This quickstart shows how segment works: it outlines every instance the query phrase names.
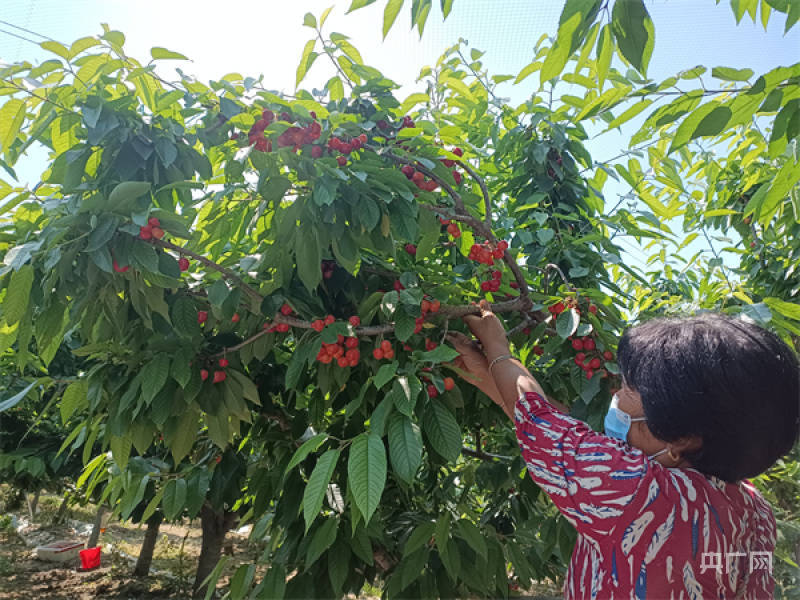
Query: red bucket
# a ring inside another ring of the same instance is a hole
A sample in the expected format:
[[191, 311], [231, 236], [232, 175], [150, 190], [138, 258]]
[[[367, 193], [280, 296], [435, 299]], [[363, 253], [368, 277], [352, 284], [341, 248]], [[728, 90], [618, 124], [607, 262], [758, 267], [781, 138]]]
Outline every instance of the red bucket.
[[79, 554], [81, 562], [82, 569], [87, 570], [94, 569], [100, 566], [101, 547], [97, 545], [97, 547], [81, 550]]

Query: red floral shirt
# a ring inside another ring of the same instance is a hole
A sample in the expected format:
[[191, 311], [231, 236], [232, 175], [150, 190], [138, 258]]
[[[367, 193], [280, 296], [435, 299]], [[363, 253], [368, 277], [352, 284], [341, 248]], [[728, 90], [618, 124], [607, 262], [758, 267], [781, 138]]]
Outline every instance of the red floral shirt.
[[776, 535], [775, 520], [769, 505], [748, 480], [733, 485], [690, 468], [667, 468], [627, 444], [593, 431], [584, 423], [559, 412], [537, 393], [527, 393], [517, 401], [515, 409], [516, 435], [530, 475], [579, 532], [565, 582], [564, 595], [567, 599], [593, 599], [704, 600], [714, 598], [764, 599], [773, 597], [772, 557]]

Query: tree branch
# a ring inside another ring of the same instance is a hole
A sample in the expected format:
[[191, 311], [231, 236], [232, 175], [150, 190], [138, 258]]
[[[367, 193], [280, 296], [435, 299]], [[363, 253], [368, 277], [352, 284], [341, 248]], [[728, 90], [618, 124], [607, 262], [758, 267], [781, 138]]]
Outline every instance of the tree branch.
[[154, 245], [165, 249], [169, 249], [174, 251], [191, 257], [210, 268], [218, 272], [241, 287], [242, 291], [252, 299], [260, 302], [264, 299], [259, 292], [247, 284], [239, 275], [201, 255], [182, 247], [166, 241], [157, 239], [151, 239], [150, 242]]

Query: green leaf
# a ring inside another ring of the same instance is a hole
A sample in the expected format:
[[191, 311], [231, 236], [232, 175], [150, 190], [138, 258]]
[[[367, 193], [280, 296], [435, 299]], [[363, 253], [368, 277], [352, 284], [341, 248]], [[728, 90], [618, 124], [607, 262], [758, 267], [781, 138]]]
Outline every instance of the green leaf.
[[353, 0], [349, 8], [348, 9], [346, 15], [353, 11], [364, 7], [374, 3], [377, 0]]
[[42, 48], [57, 55], [66, 60], [69, 60], [70, 56], [70, 53], [67, 47], [60, 43], [55, 41], [44, 41], [39, 44]]
[[310, 476], [306, 485], [303, 497], [303, 509], [306, 533], [321, 510], [323, 501], [325, 497], [327, 489], [336, 466], [340, 452], [338, 449], [329, 449], [318, 460]]
[[21, 401], [25, 398], [32, 388], [39, 383], [39, 380], [35, 380], [35, 381], [31, 383], [24, 389], [13, 396], [5, 400], [0, 401], [0, 413], [1, 413], [14, 407]]
[[427, 544], [433, 535], [435, 528], [435, 523], [429, 521], [421, 523], [416, 527], [407, 540], [403, 548], [403, 557], [408, 556]]
[[420, 355], [420, 360], [426, 362], [431, 362], [435, 364], [452, 361], [459, 356], [459, 352], [452, 348], [443, 344], [441, 344], [431, 351], [422, 352]]
[[177, 52], [171, 51], [165, 48], [161, 47], [153, 47], [150, 52], [153, 60], [170, 59], [185, 60], [189, 60], [186, 56]]
[[158, 273], [158, 256], [153, 246], [143, 241], [136, 240], [133, 245], [132, 252], [132, 256], [136, 264], [143, 271], [151, 273]]
[[422, 440], [420, 430], [411, 420], [408, 416], [395, 412], [389, 419], [388, 437], [391, 460], [394, 472], [399, 478], [407, 483], [411, 483], [414, 479], [422, 458]]
[[164, 386], [169, 376], [171, 361], [167, 354], [162, 353], [157, 355], [143, 367], [140, 375], [142, 395], [142, 399], [146, 404], [150, 404], [157, 394]]
[[338, 520], [334, 518], [329, 518], [315, 531], [308, 546], [308, 550], [306, 554], [305, 564], [307, 568], [314, 564], [319, 557], [332, 545], [336, 538], [338, 524]]
[[117, 212], [125, 212], [131, 209], [134, 201], [146, 193], [150, 192], [151, 186], [150, 182], [134, 181], [127, 181], [116, 185], [109, 196], [109, 205]]
[[295, 248], [297, 269], [300, 279], [308, 291], [313, 293], [323, 278], [320, 266], [322, 260], [318, 237], [313, 227], [307, 226], [301, 230], [300, 235], [296, 235], [296, 243]]
[[183, 478], [169, 480], [165, 487], [162, 503], [164, 514], [167, 520], [174, 520], [181, 512], [185, 507], [187, 495], [187, 484]]
[[369, 522], [379, 503], [386, 482], [387, 464], [384, 446], [381, 437], [364, 433], [355, 438], [351, 446], [348, 461], [348, 483], [352, 497], [358, 509], [364, 517], [365, 523]]
[[394, 381], [391, 392], [388, 398], [391, 398], [394, 405], [404, 415], [411, 416], [422, 388], [421, 382], [415, 377], [401, 376]]
[[403, 5], [404, 0], [388, 0], [387, 4], [384, 11], [383, 29], [382, 30], [384, 40], [394, 23]]
[[19, 132], [25, 117], [26, 105], [24, 101], [19, 99], [9, 99], [0, 109], [0, 147], [7, 156], [10, 149]]
[[617, 0], [613, 6], [611, 27], [616, 38], [618, 48], [623, 57], [640, 73], [645, 74], [653, 51], [655, 40], [655, 34], [653, 22], [642, 0]]
[[84, 379], [73, 382], [66, 388], [60, 402], [59, 407], [62, 421], [65, 425], [71, 417], [76, 411], [80, 410], [88, 405], [88, 381]]
[[255, 597], [259, 600], [281, 600], [285, 596], [286, 578], [286, 574], [285, 567], [279, 564], [273, 562], [269, 569], [256, 589], [257, 593]]
[[85, 251], [90, 253], [95, 251], [106, 245], [114, 235], [120, 222], [119, 217], [106, 214], [99, 217], [97, 226], [90, 232], [88, 243]]
[[797, 185], [800, 180], [800, 161], [796, 163], [789, 157], [770, 183], [769, 188], [759, 209], [758, 219], [761, 224], [766, 225], [772, 217], [773, 213], [786, 198], [787, 194]]
[[[231, 291], [225, 280], [220, 278], [215, 281], [212, 285], [208, 287], [207, 294], [208, 299], [212, 306], [221, 307], [227, 299]], [[195, 313], [195, 321], [196, 319], [196, 311]]]
[[800, 305], [784, 301], [778, 298], [768, 297], [764, 299], [764, 303], [772, 310], [783, 316], [791, 319], [800, 321]]
[[597, 48], [597, 67], [598, 89], [602, 90], [604, 82], [608, 73], [613, 55], [614, 49], [614, 43], [611, 30], [610, 25], [605, 25], [601, 28]]
[[432, 399], [425, 413], [423, 421], [423, 429], [426, 436], [435, 450], [448, 461], [455, 462], [461, 453], [462, 440], [460, 428], [455, 418], [442, 402], [436, 399]]
[[467, 519], [460, 519], [456, 524], [459, 536], [466, 541], [469, 546], [480, 556], [485, 560], [488, 558], [488, 549], [484, 538], [479, 529], [474, 523]]
[[315, 16], [309, 12], [304, 15], [303, 25], [315, 29], [317, 26], [317, 22]]
[[714, 67], [712, 70], [712, 76], [718, 79], [729, 81], [746, 81], [751, 78], [754, 74], [753, 70], [748, 68], [744, 69], [738, 69], [726, 67]]
[[398, 361], [394, 361], [391, 363], [382, 365], [376, 374], [373, 381], [376, 388], [380, 389], [393, 378], [399, 365]]
[[316, 451], [319, 447], [327, 438], [327, 434], [323, 433], [318, 433], [304, 442], [295, 452], [287, 466], [284, 472], [285, 476], [289, 471], [301, 462], [312, 452]]
[[179, 297], [173, 304], [170, 313], [172, 323], [176, 331], [182, 336], [190, 338], [200, 335], [201, 330], [198, 322], [197, 311], [193, 301], [187, 297]]
[[580, 321], [580, 318], [575, 309], [571, 308], [559, 314], [556, 320], [556, 330], [558, 335], [564, 340], [575, 333], [576, 330]]
[[301, 59], [296, 72], [296, 87], [298, 87], [306, 75], [318, 55], [314, 50], [317, 40], [315, 39], [310, 39], [306, 44], [302, 54]]
[[34, 275], [34, 269], [30, 264], [26, 264], [16, 271], [12, 273], [10, 280], [2, 306], [4, 319], [7, 325], [13, 325], [21, 320], [27, 311], [30, 300], [30, 296]]

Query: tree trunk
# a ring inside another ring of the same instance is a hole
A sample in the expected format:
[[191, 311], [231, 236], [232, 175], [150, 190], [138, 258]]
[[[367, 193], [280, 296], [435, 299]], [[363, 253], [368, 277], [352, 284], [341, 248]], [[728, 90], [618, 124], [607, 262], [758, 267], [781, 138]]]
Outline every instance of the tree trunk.
[[92, 548], [97, 546], [102, 526], [103, 516], [106, 509], [105, 505], [98, 506], [92, 531], [87, 544], [87, 548]]
[[143, 577], [148, 577], [150, 569], [161, 523], [163, 519], [162, 513], [156, 510], [147, 521], [147, 529], [133, 573], [134, 576]]
[[40, 493], [41, 490], [37, 490], [34, 494], [32, 498], [26, 494], [26, 499], [28, 504], [29, 514], [32, 523], [34, 521], [36, 512], [37, 510]]
[[64, 496], [57, 512], [53, 519], [53, 524], [59, 524], [63, 522], [65, 518], [69, 503], [70, 495], [70, 491], [65, 491]]
[[206, 588], [203, 584], [204, 581], [214, 569], [220, 559], [226, 533], [233, 527], [237, 519], [236, 514], [228, 511], [215, 511], [208, 504], [204, 504], [200, 511], [202, 535], [201, 553], [199, 557], [194, 586], [194, 598], [201, 598], [205, 596]]

